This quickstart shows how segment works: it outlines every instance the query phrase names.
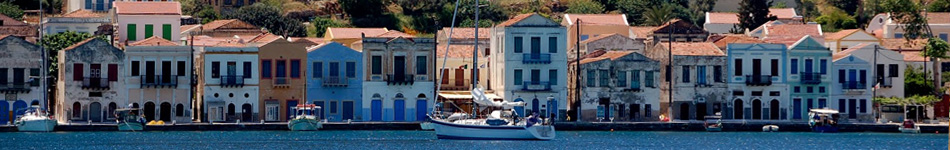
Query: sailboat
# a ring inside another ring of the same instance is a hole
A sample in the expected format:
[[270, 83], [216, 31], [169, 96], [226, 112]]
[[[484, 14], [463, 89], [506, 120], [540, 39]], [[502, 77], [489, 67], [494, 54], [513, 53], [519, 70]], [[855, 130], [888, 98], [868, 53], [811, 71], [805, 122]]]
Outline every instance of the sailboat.
[[57, 121], [52, 118], [46, 111], [38, 106], [33, 106], [23, 110], [24, 114], [15, 120], [15, 124], [17, 127], [18, 131], [25, 132], [48, 132], [53, 131], [56, 125], [57, 125]]
[[[474, 113], [479, 111], [472, 110], [473, 114], [463, 113], [453, 113], [448, 115], [440, 110], [434, 111], [429, 116], [438, 139], [462, 139], [485, 140], [550, 140], [555, 138], [555, 130], [550, 119], [543, 119], [536, 113], [523, 117], [514, 110], [514, 107], [521, 107], [525, 106], [525, 102], [515, 102], [507, 100], [495, 101], [487, 97], [483, 89], [478, 86], [478, 74], [473, 74], [472, 79], [472, 87], [471, 91], [473, 103], [479, 107], [472, 107], [475, 109], [490, 110], [488, 114], [483, 116]], [[473, 50], [473, 62], [472, 66], [479, 66], [477, 62], [478, 54], [478, 44], [475, 44]], [[474, 43], [478, 43], [478, 29], [476, 26], [474, 36], [476, 37]], [[475, 22], [478, 22], [478, 5], [475, 8]], [[459, 2], [456, 0], [456, 14], [457, 14]], [[453, 16], [452, 30], [454, 26], [455, 15]], [[443, 60], [443, 65], [442, 69], [445, 69], [445, 60]], [[474, 72], [478, 72], [478, 67], [474, 67]], [[452, 31], [450, 28], [449, 35], [451, 38]], [[440, 77], [444, 80], [445, 76], [444, 74]], [[447, 45], [451, 45], [450, 39]]]

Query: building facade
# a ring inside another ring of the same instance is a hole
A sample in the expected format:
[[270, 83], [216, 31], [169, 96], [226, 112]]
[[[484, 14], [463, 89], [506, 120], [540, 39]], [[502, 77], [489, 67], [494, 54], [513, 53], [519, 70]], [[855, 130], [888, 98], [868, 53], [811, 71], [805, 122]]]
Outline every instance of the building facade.
[[724, 118], [762, 120], [783, 120], [787, 119], [787, 112], [789, 101], [787, 69], [786, 69], [788, 57], [787, 47], [783, 44], [729, 44], [727, 47], [728, 60], [729, 64], [728, 71], [728, 79], [731, 105], [733, 110], [732, 115], [724, 114]]
[[22, 109], [32, 106], [38, 106], [42, 108], [49, 108], [48, 103], [44, 98], [44, 91], [42, 86], [45, 82], [41, 75], [43, 66], [43, 59], [42, 50], [40, 46], [33, 44], [21, 38], [7, 35], [0, 37], [0, 53], [0, 59], [4, 63], [0, 63], [0, 95], [4, 96], [0, 102], [0, 124], [11, 124], [17, 118], [23, 114]]
[[113, 46], [106, 41], [95, 38], [90, 38], [59, 51], [58, 66], [59, 77], [57, 83], [55, 115], [59, 122], [109, 122], [115, 119], [114, 110], [121, 107], [141, 108], [141, 104], [129, 102], [125, 81], [119, 78], [124, 77], [125, 63], [125, 52]]
[[[578, 40], [583, 41], [603, 35], [614, 34], [618, 34], [624, 37], [631, 37], [632, 31], [631, 31], [625, 14], [564, 14], [561, 25], [567, 27], [567, 47], [573, 48], [578, 41]], [[578, 33], [578, 25], [580, 31]]]
[[106, 13], [100, 12], [92, 12], [88, 10], [78, 10], [63, 15], [58, 17], [54, 17], [44, 18], [43, 26], [44, 34], [53, 34], [60, 33], [68, 31], [87, 33], [95, 35], [97, 30], [98, 32], [100, 26], [106, 25], [111, 23], [111, 16]]
[[290, 39], [278, 38], [259, 46], [259, 61], [261, 66], [260, 79], [260, 104], [259, 109], [264, 111], [258, 116], [267, 121], [288, 121], [292, 115], [289, 115], [293, 108], [299, 104], [307, 103], [305, 98], [306, 94], [307, 72], [304, 64], [307, 59], [307, 47], [317, 45], [307, 40], [298, 40], [290, 41]]
[[874, 121], [875, 117], [872, 112], [872, 107], [871, 100], [873, 99], [872, 90], [874, 81], [872, 63], [850, 54], [834, 54], [834, 68], [831, 72], [832, 76], [836, 82], [831, 84], [831, 89], [830, 102], [826, 106], [832, 109], [837, 109], [842, 117], [841, 121], [849, 121], [854, 120], [866, 122]]
[[[725, 53], [712, 43], [706, 42], [674, 42], [657, 44], [655, 48], [647, 52], [648, 56], [660, 62], [660, 69], [657, 74], [661, 93], [658, 99], [660, 104], [659, 113], [665, 114], [672, 119], [679, 120], [702, 120], [705, 116], [714, 114], [727, 115], [730, 111], [723, 109], [728, 107], [727, 79], [724, 72], [727, 66]], [[669, 58], [672, 54], [672, 62]]]
[[[613, 51], [597, 50], [580, 60], [580, 74], [574, 73], [578, 66], [577, 61], [571, 64], [569, 73], [568, 84], [574, 83], [579, 80], [583, 87], [579, 88], [569, 85], [570, 108], [579, 110], [579, 121], [654, 121], [660, 113], [653, 113], [659, 102], [656, 98], [660, 96], [660, 91], [657, 87], [657, 74], [660, 70], [659, 62], [634, 51]], [[578, 91], [581, 95], [578, 102], [573, 102]]]
[[363, 53], [364, 71], [366, 75], [363, 79], [362, 104], [364, 115], [366, 121], [394, 121], [398, 122], [409, 121], [425, 121], [426, 115], [431, 109], [434, 103], [435, 92], [434, 75], [436, 71], [433, 64], [436, 45], [435, 38], [409, 38], [401, 37], [363, 37], [361, 49]]
[[834, 79], [829, 72], [832, 71], [832, 51], [825, 47], [820, 43], [808, 35], [789, 47], [788, 54], [788, 72], [787, 81], [790, 91], [791, 103], [788, 105], [790, 114], [789, 119], [802, 121], [808, 119], [808, 113], [810, 109], [817, 108], [829, 108], [830, 93], [834, 90], [831, 85]]
[[314, 104], [323, 108], [323, 112], [320, 117], [330, 121], [364, 121], [371, 117], [363, 111], [363, 105], [362, 92], [363, 66], [363, 56], [361, 52], [346, 47], [339, 43], [331, 42], [307, 49], [307, 63], [308, 73], [306, 93], [307, 93], [307, 100]]
[[260, 114], [259, 89], [259, 85], [260, 75], [257, 75], [261, 66], [259, 65], [258, 48], [251, 46], [245, 46], [241, 44], [235, 45], [215, 45], [196, 47], [197, 53], [195, 57], [197, 84], [197, 93], [200, 97], [194, 110], [200, 110], [201, 113], [196, 116], [203, 122], [233, 122], [237, 121], [246, 122], [257, 122], [261, 120]]
[[116, 24], [116, 29], [118, 42], [126, 44], [152, 37], [157, 36], [176, 43], [181, 40], [181, 33], [180, 29], [181, 23], [181, 5], [177, 2], [115, 2], [113, 13], [113, 23]]
[[[588, 54], [591, 52], [599, 50], [616, 51], [632, 51], [637, 52], [642, 54], [645, 51], [646, 47], [643, 39], [638, 39], [632, 38], [618, 34], [604, 34], [580, 42], [580, 55], [583, 56]], [[569, 50], [568, 59], [573, 60], [577, 57], [577, 47], [568, 47]]]
[[125, 51], [126, 53], [125, 62], [127, 69], [122, 75], [128, 95], [128, 100], [133, 103], [143, 104], [143, 114], [147, 120], [161, 120], [168, 123], [177, 122], [183, 123], [192, 121], [192, 110], [191, 101], [193, 96], [191, 83], [192, 75], [192, 55], [190, 47], [186, 46], [181, 46], [176, 43], [156, 37], [143, 40], [129, 44]]
[[824, 46], [832, 50], [836, 53], [847, 49], [850, 47], [855, 46], [862, 43], [876, 43], [881, 44], [883, 41], [870, 33], [864, 31], [860, 29], [849, 29], [847, 30], [842, 30], [838, 32], [827, 34], [825, 37], [825, 41]]
[[875, 88], [874, 93], [874, 97], [889, 97], [904, 98], [904, 83], [905, 79], [904, 74], [907, 66], [903, 56], [896, 51], [890, 50], [873, 43], [866, 43], [857, 45], [839, 53], [843, 55], [849, 54], [870, 62], [874, 65], [873, 76], [875, 80], [870, 85]]
[[524, 108], [516, 107], [518, 114], [525, 116], [535, 113], [541, 116], [551, 116], [557, 120], [566, 119], [567, 105], [567, 87], [566, 83], [567, 73], [566, 38], [566, 28], [551, 20], [536, 14], [522, 14], [497, 25], [492, 29], [490, 64], [490, 76], [492, 89], [504, 100], [518, 102], [523, 101], [528, 105]]

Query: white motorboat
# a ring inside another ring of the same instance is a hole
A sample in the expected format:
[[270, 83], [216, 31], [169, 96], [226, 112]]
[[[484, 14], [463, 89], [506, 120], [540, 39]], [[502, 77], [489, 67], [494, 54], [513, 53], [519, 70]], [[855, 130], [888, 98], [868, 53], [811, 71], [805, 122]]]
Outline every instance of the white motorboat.
[[808, 114], [809, 118], [809, 125], [813, 132], [826, 133], [838, 133], [838, 125], [839, 111], [830, 109], [810, 109]]
[[38, 107], [31, 107], [25, 110], [24, 109], [24, 114], [16, 120], [15, 124], [18, 130], [22, 132], [48, 132], [53, 131], [56, 125], [57, 125], [57, 121], [50, 116], [48, 114], [46, 111]]
[[296, 114], [294, 118], [288, 122], [288, 128], [293, 131], [315, 131], [322, 128], [322, 122], [320, 122], [320, 118], [314, 113], [321, 112], [322, 108], [313, 104], [298, 104], [294, 109], [296, 110]]
[[146, 121], [141, 115], [138, 115], [138, 108], [129, 108], [127, 109], [117, 109], [116, 111], [117, 123], [117, 127], [119, 131], [140, 131], [144, 129]]
[[721, 132], [722, 130], [722, 123], [721, 116], [719, 116], [718, 114], [714, 116], [705, 116], [704, 126], [707, 132]]
[[779, 131], [779, 127], [776, 125], [766, 125], [762, 127], [762, 131], [765, 132], [777, 132]]
[[445, 118], [434, 116], [430, 116], [436, 133], [439, 139], [463, 139], [486, 140], [550, 140], [556, 137], [554, 128], [547, 119], [541, 119], [535, 115], [524, 118], [519, 118], [517, 113], [513, 109], [514, 106], [524, 106], [524, 102], [494, 102], [488, 99], [478, 87], [472, 90], [473, 97], [473, 101], [481, 106], [496, 108], [503, 108], [499, 110], [493, 110], [487, 117], [481, 118], [475, 118], [463, 113], [456, 113]]
[[905, 119], [899, 129], [902, 133], [920, 133], [920, 127], [913, 121], [909, 119]]

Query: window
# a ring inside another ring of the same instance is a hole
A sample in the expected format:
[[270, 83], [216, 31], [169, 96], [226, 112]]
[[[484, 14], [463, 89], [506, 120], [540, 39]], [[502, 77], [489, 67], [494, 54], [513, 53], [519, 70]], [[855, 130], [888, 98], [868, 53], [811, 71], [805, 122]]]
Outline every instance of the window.
[[382, 74], [382, 56], [372, 56], [371, 60], [372, 66], [371, 74]]
[[244, 61], [246, 62], [243, 62], [243, 78], [251, 78], [252, 76], [252, 63], [248, 61]]
[[282, 77], [287, 77], [287, 70], [286, 61], [284, 60], [275, 60], [275, 76], [279, 78]]
[[648, 87], [656, 87], [654, 81], [654, 72], [652, 71], [646, 71], [645, 74], [645, 86]]
[[[2, 84], [4, 85], [8, 83], [8, 68], [0, 68], [0, 84]], [[78, 81], [82, 81], [81, 76], [78, 79]], [[80, 66], [79, 68], [81, 68]]]
[[810, 109], [815, 108], [814, 105], [814, 99], [808, 99], [806, 100], [807, 102], [807, 108]]
[[894, 36], [894, 38], [900, 39], [898, 38], [903, 38], [903, 33], [895, 33]]
[[819, 65], [820, 65], [819, 68], [819, 73], [822, 74], [827, 74], [827, 63], [828, 63], [827, 59], [821, 59]]
[[819, 86], [818, 89], [818, 93], [825, 93], [826, 92], [826, 88], [823, 86]]
[[531, 53], [535, 54], [539, 54], [541, 51], [540, 44], [541, 46], [541, 38], [539, 37], [531, 37], [530, 41], [531, 47]]
[[610, 82], [609, 71], [607, 70], [600, 70], [600, 74], [599, 72], [600, 78], [600, 87], [609, 87], [609, 80]]
[[175, 75], [179, 76], [183, 76], [186, 75], [186, 65], [185, 61], [178, 61], [176, 62], [177, 64], [177, 74]]
[[616, 71], [616, 76], [617, 82], [616, 80], [617, 87], [626, 87], [626, 82], [627, 78], [626, 76], [627, 72], [625, 71], [618, 71], [617, 73]]
[[588, 70], [587, 73], [587, 86], [590, 87], [596, 87], [596, 71], [594, 70]]
[[691, 76], [690, 75], [690, 70], [689, 66], [682, 66], [682, 82], [685, 83], [689, 83], [690, 81]]
[[770, 75], [774, 76], [778, 76], [779, 74], [779, 63], [778, 59], [771, 59], [771, 73]]
[[790, 62], [790, 74], [798, 74], [798, 59], [791, 59]]
[[899, 69], [897, 64], [890, 64], [888, 67], [889, 73], [889, 77], [898, 77], [898, 69]]
[[813, 87], [810, 86], [806, 87], [806, 93], [813, 93], [814, 91], [814, 87]]
[[312, 73], [313, 78], [322, 78], [323, 74], [323, 63], [321, 62], [313, 62], [312, 65]]
[[523, 38], [521, 37], [514, 37], [513, 41], [514, 43], [514, 53], [522, 53], [523, 51]]
[[734, 66], [734, 72], [735, 70], [734, 74], [737, 76], [745, 75], [743, 73], [742, 67], [743, 69], [742, 59], [735, 59]]
[[714, 81], [717, 82], [723, 82], [722, 75], [722, 67], [720, 66], [714, 66]]
[[825, 99], [818, 99], [818, 108], [826, 108], [827, 106], [827, 100]]
[[272, 77], [271, 73], [271, 64], [272, 66], [271, 60], [261, 60], [261, 78], [270, 78]]
[[108, 77], [107, 77], [109, 81], [118, 81], [118, 64], [109, 64], [107, 65], [108, 73]]
[[131, 76], [139, 76], [140, 74], [140, 61], [131, 61], [131, 67], [130, 65], [131, 69]]
[[794, 88], [793, 86], [793, 92], [796, 93], [800, 93], [801, 92], [801, 88], [799, 86], [795, 86]]
[[697, 66], [697, 80], [699, 84], [705, 84], [707, 83], [706, 76], [706, 66]]
[[638, 70], [633, 70], [631, 76], [631, 87], [637, 89], [640, 87], [640, 71]]
[[219, 78], [220, 76], [220, 62], [214, 61], [213, 61], [211, 65], [212, 74], [212, 78]]
[[859, 77], [858, 82], [864, 84], [866, 84], [867, 76], [866, 70], [860, 70], [859, 73]]
[[838, 108], [839, 111], [842, 112], [846, 112], [845, 109], [846, 107], [847, 109], [845, 99], [839, 99], [838, 104], [839, 107]]
[[589, 38], [589, 35], [581, 35], [580, 40], [583, 41]]
[[300, 60], [291, 60], [290, 63], [290, 71], [291, 69], [290, 76], [293, 78], [300, 78], [301, 74], [300, 64]]
[[549, 70], [549, 80], [548, 80], [550, 85], [557, 85], [557, 80], [558, 82], [557, 77], [558, 79], [557, 72], [559, 72], [555, 69], [551, 69], [553, 70]]
[[949, 40], [948, 39], [948, 34], [946, 33], [940, 33], [939, 36], [939, 38], [945, 41]]
[[417, 75], [426, 75], [427, 73], [427, 60], [426, 56], [416, 56], [416, 67], [415, 65]]
[[838, 79], [839, 83], [845, 83], [846, 80], [845, 75], [846, 77], [845, 70], [841, 69], [840, 69], [838, 71]]
[[[74, 81], [83, 81], [83, 77], [84, 77], [83, 71], [84, 69], [83, 64], [77, 63], [75, 64], [73, 64], [73, 75]], [[6, 77], [5, 77], [7, 73], [5, 68], [0, 68], [0, 78], [0, 83], [6, 83]]]
[[664, 68], [666, 69], [665, 72], [665, 81], [670, 82], [672, 77], [670, 76], [672, 76], [671, 73], [672, 75], [671, 71], [672, 69], [670, 65], [668, 65]]
[[163, 34], [162, 37], [167, 40], [172, 40], [172, 25], [170, 24], [163, 24], [162, 27]]
[[[30, 76], [33, 77], [39, 77], [40, 75], [40, 69], [38, 68], [31, 68], [30, 71]], [[40, 78], [34, 78], [37, 80], [33, 80], [30, 82], [31, 86], [39, 86], [40, 80]]]
[[127, 32], [126, 30], [127, 36], [127, 40], [130, 41], [135, 41], [137, 36], [136, 33], [136, 24], [127, 24]]
[[540, 70], [536, 69], [532, 69], [531, 72], [531, 81], [528, 81], [534, 84], [539, 84], [540, 80]]
[[144, 35], [146, 35], [142, 38], [145, 39], [150, 38], [152, 37], [154, 32], [154, 28], [152, 24], [145, 24], [144, 27]]
[[557, 47], [558, 49], [557, 44], [560, 42], [557, 42], [557, 37], [549, 37], [549, 42], [548, 40], [549, 48], [549, 53], [557, 53]]
[[346, 62], [346, 77], [351, 78], [355, 78], [356, 76], [356, 66], [355, 62]]
[[339, 77], [339, 62], [329, 62], [328, 71], [329, 72], [328, 77]]
[[859, 106], [858, 106], [861, 114], [862, 113], [866, 113], [867, 111], [865, 105], [866, 107], [867, 100], [865, 99], [860, 99], [859, 102]]
[[515, 69], [514, 72], [514, 80], [513, 80], [515, 85], [522, 85], [523, 82], [522, 75], [523, 77], [522, 70], [518, 69]]
[[329, 110], [331, 114], [335, 114], [338, 113], [338, 109], [337, 108], [338, 102], [336, 101], [330, 101], [329, 106]]
[[875, 69], [876, 69], [877, 78], [881, 78], [885, 77], [885, 65], [883, 64], [877, 64]]
[[805, 59], [804, 64], [804, 72], [808, 73], [812, 73], [814, 72], [813, 69], [813, 60], [811, 59]]

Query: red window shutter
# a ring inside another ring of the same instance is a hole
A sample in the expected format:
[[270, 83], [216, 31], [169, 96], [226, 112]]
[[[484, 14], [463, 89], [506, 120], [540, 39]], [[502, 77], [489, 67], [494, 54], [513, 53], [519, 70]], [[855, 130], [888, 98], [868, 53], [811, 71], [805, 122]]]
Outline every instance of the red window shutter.
[[73, 65], [73, 75], [74, 81], [83, 81], [83, 64], [77, 63]]
[[118, 74], [118, 69], [117, 64], [108, 64], [108, 80], [111, 81], [117, 81]]

